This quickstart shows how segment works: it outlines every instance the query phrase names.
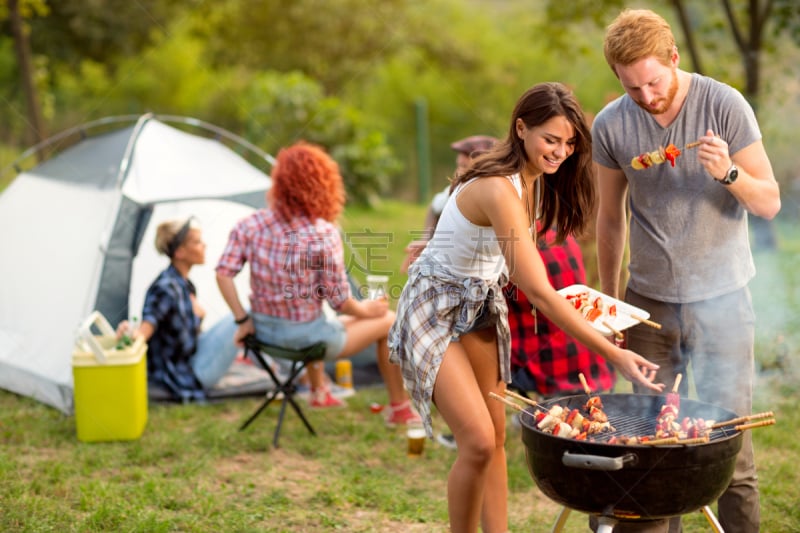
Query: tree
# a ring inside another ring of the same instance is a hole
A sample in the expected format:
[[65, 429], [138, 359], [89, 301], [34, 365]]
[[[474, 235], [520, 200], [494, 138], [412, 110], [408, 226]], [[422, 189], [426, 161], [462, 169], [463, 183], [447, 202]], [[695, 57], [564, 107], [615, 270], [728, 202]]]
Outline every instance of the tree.
[[[24, 23], [18, 0], [8, 0], [7, 4], [9, 25], [13, 37], [14, 45], [26, 107], [28, 125], [27, 130], [29, 143], [36, 144], [47, 137], [46, 131], [34, 78], [28, 29]], [[30, 14], [33, 10], [28, 6], [22, 8]], [[43, 9], [40, 4], [39, 9]]]

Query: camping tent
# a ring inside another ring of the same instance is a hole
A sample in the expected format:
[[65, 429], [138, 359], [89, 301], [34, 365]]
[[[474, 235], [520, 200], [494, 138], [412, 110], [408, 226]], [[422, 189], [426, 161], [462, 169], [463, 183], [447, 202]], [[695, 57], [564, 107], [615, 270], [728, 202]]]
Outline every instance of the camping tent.
[[[112, 117], [69, 130], [24, 153], [20, 159], [56, 154], [17, 176], [0, 197], [0, 248], [3, 252], [0, 279], [0, 387], [38, 400], [69, 414], [73, 411], [72, 358], [75, 336], [80, 325], [96, 308], [114, 325], [141, 309], [147, 285], [169, 262], [154, 251], [154, 225], [168, 217], [195, 215], [200, 221], [207, 244], [207, 264], [193, 268], [192, 276], [207, 312], [206, 322], [211, 324], [229, 311], [216, 288], [213, 268], [234, 223], [264, 203], [264, 195], [271, 182], [266, 170], [273, 158], [230, 132], [191, 118], [148, 115], [137, 117]], [[250, 294], [245, 273], [236, 278], [241, 295]]]

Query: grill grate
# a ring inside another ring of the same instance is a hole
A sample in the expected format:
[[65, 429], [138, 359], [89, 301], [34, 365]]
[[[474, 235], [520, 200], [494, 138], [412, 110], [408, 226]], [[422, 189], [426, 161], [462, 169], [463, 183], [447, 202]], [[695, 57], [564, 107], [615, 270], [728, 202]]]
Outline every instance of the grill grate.
[[[625, 436], [630, 437], [650, 436], [654, 435], [657, 416], [655, 413], [639, 414], [632, 414], [612, 409], [605, 409], [609, 422], [615, 431], [594, 434], [589, 436], [590, 442], [606, 443], [613, 437]], [[719, 440], [733, 435], [739, 432], [732, 427], [721, 427], [713, 430], [709, 435], [709, 441]], [[550, 434], [541, 430], [535, 425], [534, 418], [531, 416], [527, 425], [539, 433]], [[551, 406], [559, 404], [557, 400], [541, 405], [541, 410], [547, 411]], [[568, 406], [560, 404], [564, 407], [575, 408], [579, 406], [572, 405]], [[526, 410], [526, 413], [533, 414], [533, 410]], [[581, 408], [581, 413], [586, 414]]]
[[[609, 421], [616, 431], [601, 434], [593, 436], [597, 442], [606, 442], [613, 436], [638, 436], [653, 435], [655, 431], [656, 416], [648, 417], [620, 414], [613, 414], [607, 413]], [[719, 428], [712, 431], [709, 435], [709, 441], [711, 441], [724, 438], [737, 432], [731, 428]]]

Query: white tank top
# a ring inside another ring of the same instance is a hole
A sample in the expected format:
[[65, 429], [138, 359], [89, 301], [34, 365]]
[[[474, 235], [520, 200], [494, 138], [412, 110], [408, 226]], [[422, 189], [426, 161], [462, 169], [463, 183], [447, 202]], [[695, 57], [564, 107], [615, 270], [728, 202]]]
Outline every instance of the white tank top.
[[[459, 185], [447, 200], [433, 235], [423, 253], [455, 275], [461, 277], [495, 280], [506, 268], [505, 261], [500, 249], [494, 230], [491, 226], [480, 226], [471, 222], [462, 214], [457, 205], [456, 199], [459, 193], [479, 178], [475, 178]], [[522, 195], [520, 176], [517, 174], [507, 177], [512, 183], [521, 199]]]

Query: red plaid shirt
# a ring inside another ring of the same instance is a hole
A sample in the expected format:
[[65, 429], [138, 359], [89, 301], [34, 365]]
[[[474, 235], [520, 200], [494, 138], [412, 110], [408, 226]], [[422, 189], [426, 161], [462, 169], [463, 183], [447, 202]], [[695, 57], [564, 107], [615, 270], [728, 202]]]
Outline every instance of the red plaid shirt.
[[[534, 318], [531, 305], [523, 293], [514, 284], [508, 284], [504, 290], [508, 304], [512, 346], [511, 361], [513, 387], [547, 397], [583, 393], [583, 388], [577, 375], [583, 372], [592, 391], [608, 391], [615, 385], [616, 374], [603, 357], [590, 351], [583, 345], [573, 339], [537, 310]], [[550, 230], [538, 244], [540, 253], [547, 269], [549, 279], [554, 288], [559, 289], [576, 283], [585, 284], [585, 273], [581, 250], [576, 240], [571, 236], [567, 238], [562, 246], [548, 246], [546, 242], [553, 242], [556, 231]]]
[[229, 240], [216, 268], [217, 274], [232, 277], [238, 274], [247, 262], [250, 268], [251, 305], [254, 312], [301, 322], [308, 322], [323, 314], [322, 303], [326, 299], [335, 311], [352, 295], [345, 268], [343, 247], [340, 233], [334, 224], [320, 219], [315, 222], [300, 216], [288, 223], [281, 220], [272, 210], [260, 210], [239, 222], [230, 233]]

